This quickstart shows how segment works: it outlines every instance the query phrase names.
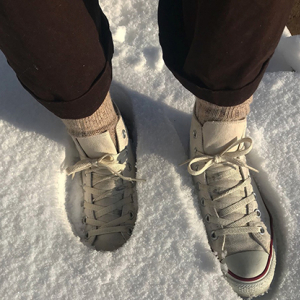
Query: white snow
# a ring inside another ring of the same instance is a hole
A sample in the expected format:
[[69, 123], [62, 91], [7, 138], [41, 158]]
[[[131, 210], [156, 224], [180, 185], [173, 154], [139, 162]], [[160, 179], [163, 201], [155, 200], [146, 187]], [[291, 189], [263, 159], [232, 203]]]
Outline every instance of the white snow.
[[[62, 123], [25, 92], [6, 63], [4, 56], [0, 56], [0, 126], [1, 130], [0, 145], [2, 183], [0, 187], [0, 257], [1, 261], [0, 288], [1, 299], [148, 299], [239, 299], [222, 277], [219, 264], [209, 249], [203, 225], [199, 215], [197, 201], [193, 191], [192, 181], [185, 168], [177, 166], [187, 158], [189, 126], [193, 101], [193, 96], [181, 86], [163, 64], [157, 36], [156, 13], [157, 1], [127, 0], [101, 0], [104, 10], [111, 22], [112, 31], [117, 39], [114, 61], [114, 81], [111, 94], [130, 117], [130, 110], [123, 107], [128, 95], [132, 102], [138, 139], [137, 150], [138, 177], [147, 179], [146, 183], [138, 184], [139, 206], [138, 220], [132, 238], [124, 247], [113, 253], [99, 253], [88, 248], [80, 242], [80, 191], [78, 175], [73, 182], [60, 171], [74, 160], [75, 151]], [[254, 149], [249, 158], [252, 165], [261, 171], [256, 179], [268, 202], [274, 218], [278, 248], [278, 265], [271, 291], [260, 299], [298, 299], [300, 263], [297, 253], [300, 246], [300, 235], [298, 231], [300, 209], [299, 194], [300, 170], [299, 153], [300, 143], [299, 86], [300, 74], [291, 72], [276, 72], [266, 74], [256, 94], [249, 120], [249, 133], [255, 141]], [[289, 67], [297, 70], [295, 60], [299, 55], [300, 51], [296, 37], [285, 37], [291, 41], [292, 48], [283, 47], [286, 55], [293, 58]], [[281, 64], [287, 66], [288, 59]], [[278, 60], [271, 64], [278, 66]], [[279, 54], [284, 55], [281, 48]]]
[[285, 38], [282, 40], [282, 43], [283, 55], [287, 63], [290, 64], [295, 71], [300, 72], [300, 53], [297, 51], [294, 50], [300, 48], [300, 37], [298, 36], [295, 37], [291, 37]]
[[[287, 60], [289, 56], [290, 55], [286, 55], [287, 50], [290, 48], [286, 47], [286, 42], [290, 40], [295, 40], [295, 36], [290, 39], [291, 35], [287, 27], [285, 27], [280, 41], [270, 62], [270, 63], [267, 68], [267, 72], [288, 71], [293, 71], [292, 65], [293, 64], [293, 60]], [[291, 49], [292, 53], [297, 54], [299, 47], [298, 49], [297, 46]], [[291, 61], [292, 64], [290, 64]]]
[[115, 44], [116, 43], [123, 43], [125, 41], [126, 33], [126, 27], [124, 26], [120, 26], [116, 28], [115, 32], [112, 33], [113, 39]]

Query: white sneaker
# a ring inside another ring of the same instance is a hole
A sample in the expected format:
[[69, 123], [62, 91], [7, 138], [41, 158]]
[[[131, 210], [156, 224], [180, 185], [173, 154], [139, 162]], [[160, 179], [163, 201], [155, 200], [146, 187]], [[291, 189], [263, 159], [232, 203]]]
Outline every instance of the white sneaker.
[[108, 131], [94, 136], [78, 138], [73, 138], [80, 155], [81, 160], [71, 167], [67, 168], [67, 174], [74, 176], [76, 172], [81, 172], [83, 185], [84, 197], [84, 215], [83, 222], [85, 223], [86, 237], [88, 244], [95, 246], [96, 250], [101, 251], [112, 251], [119, 248], [130, 238], [135, 224], [137, 213], [137, 200], [135, 182], [135, 161], [126, 127], [120, 114], [118, 111], [119, 120], [116, 126], [116, 132], [118, 148], [117, 150]]
[[228, 268], [222, 268], [226, 278], [232, 287], [242, 297], [254, 297], [266, 293], [273, 279], [276, 262], [276, 258], [273, 243], [273, 236], [270, 217], [268, 212], [257, 188], [249, 173], [249, 169], [255, 170], [247, 165], [245, 156], [252, 150], [252, 139], [245, 138], [246, 126], [246, 119], [238, 121], [222, 122], [205, 122], [203, 127], [198, 121], [193, 113], [190, 135], [190, 158], [188, 162], [188, 171], [193, 177], [196, 186], [202, 214], [210, 246], [222, 264], [226, 264]]

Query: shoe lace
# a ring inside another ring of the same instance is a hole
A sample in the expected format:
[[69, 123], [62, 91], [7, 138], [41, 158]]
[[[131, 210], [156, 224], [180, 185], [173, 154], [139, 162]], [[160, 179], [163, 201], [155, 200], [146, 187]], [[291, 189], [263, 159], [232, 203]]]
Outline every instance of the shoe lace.
[[86, 225], [91, 225], [92, 229], [87, 231], [87, 238], [93, 237], [104, 234], [128, 232], [128, 226], [123, 225], [129, 220], [132, 219], [132, 212], [129, 212], [125, 215], [121, 215], [122, 209], [124, 205], [132, 202], [132, 193], [124, 197], [124, 193], [127, 188], [134, 188], [134, 182], [145, 180], [123, 176], [122, 173], [126, 167], [126, 163], [120, 163], [118, 160], [118, 154], [105, 154], [101, 157], [96, 159], [86, 158], [79, 161], [66, 169], [66, 173], [74, 178], [75, 174], [83, 171], [87, 174], [92, 173], [93, 182], [92, 186], [83, 185], [83, 190], [88, 193], [92, 194], [93, 199], [91, 203], [84, 200], [84, 208], [93, 211], [95, 218], [85, 217], [85, 221]]
[[[260, 212], [256, 210], [249, 212], [245, 209], [248, 204], [257, 201], [253, 192], [248, 196], [244, 190], [252, 190], [250, 175], [245, 180], [241, 175], [239, 168], [244, 167], [256, 172], [259, 172], [245, 163], [245, 155], [252, 151], [252, 138], [247, 137], [233, 140], [225, 150], [218, 154], [214, 155], [207, 155], [197, 150], [197, 157], [196, 157], [185, 162], [181, 165], [188, 164], [188, 172], [193, 176], [197, 176], [206, 172], [206, 176], [207, 184], [198, 183], [198, 190], [207, 190], [212, 198], [210, 199], [201, 198], [201, 205], [213, 207], [217, 216], [206, 215], [206, 221], [216, 224], [220, 228], [211, 233], [212, 238], [216, 239], [220, 236], [255, 233], [262, 233], [262, 226], [256, 226], [262, 224], [261, 220], [256, 218], [260, 216]], [[198, 170], [199, 163], [205, 164], [202, 168]], [[236, 151], [231, 151], [234, 147], [238, 147]], [[192, 166], [196, 164], [196, 171]], [[242, 214], [240, 210], [245, 210]]]

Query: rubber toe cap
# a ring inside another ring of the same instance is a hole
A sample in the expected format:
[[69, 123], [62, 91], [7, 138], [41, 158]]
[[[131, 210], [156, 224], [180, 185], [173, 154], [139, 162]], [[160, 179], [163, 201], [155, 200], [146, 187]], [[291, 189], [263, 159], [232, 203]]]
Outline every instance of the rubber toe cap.
[[122, 234], [120, 233], [110, 233], [112, 234], [107, 234], [99, 236], [97, 236], [96, 241], [95, 239], [94, 245], [97, 251], [112, 251], [116, 250], [122, 246], [123, 246], [126, 241]]
[[242, 278], [249, 279], [259, 276], [263, 273], [267, 265], [269, 257], [269, 254], [263, 251], [246, 251], [231, 255], [225, 258], [225, 262], [229, 270], [234, 274]]

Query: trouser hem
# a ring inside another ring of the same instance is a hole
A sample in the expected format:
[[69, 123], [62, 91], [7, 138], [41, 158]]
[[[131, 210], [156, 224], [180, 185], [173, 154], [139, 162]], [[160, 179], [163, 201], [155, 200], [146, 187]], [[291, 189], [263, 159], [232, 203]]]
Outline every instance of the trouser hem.
[[170, 65], [165, 61], [167, 66], [182, 85], [198, 98], [219, 106], [235, 106], [243, 103], [252, 96], [258, 87], [260, 82], [262, 79], [266, 69], [270, 60], [269, 58], [264, 64], [260, 72], [256, 78], [252, 82], [245, 86], [239, 89], [223, 90], [217, 90], [215, 91], [207, 88], [201, 87], [194, 83], [186, 75], [179, 71], [174, 70], [171, 65]]
[[85, 94], [78, 98], [68, 101], [47, 101], [40, 99], [30, 91], [27, 87], [22, 84], [27, 91], [41, 104], [50, 111], [57, 116], [62, 119], [79, 119], [87, 117], [93, 114], [100, 106], [104, 100], [109, 90], [112, 79], [112, 68], [111, 63], [112, 62], [108, 61], [101, 75], [92, 86]]

